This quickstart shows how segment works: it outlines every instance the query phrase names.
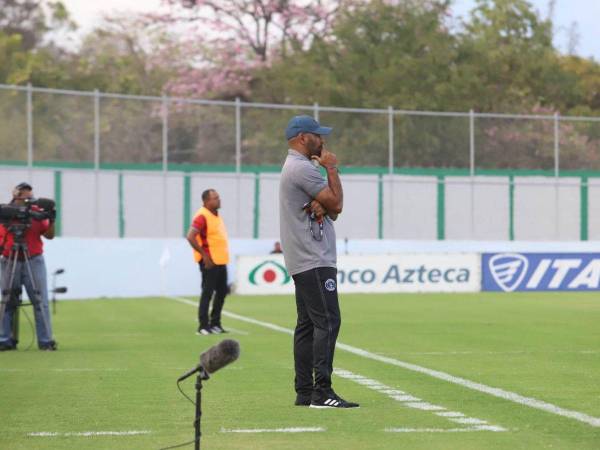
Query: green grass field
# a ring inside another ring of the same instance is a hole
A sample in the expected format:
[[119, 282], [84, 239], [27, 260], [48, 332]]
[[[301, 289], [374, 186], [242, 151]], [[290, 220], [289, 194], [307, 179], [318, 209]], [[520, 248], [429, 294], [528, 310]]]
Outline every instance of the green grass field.
[[[227, 337], [239, 340], [242, 352], [239, 360], [213, 375], [203, 388], [202, 449], [600, 449], [600, 297], [596, 294], [472, 294], [468, 295], [345, 295], [341, 297], [342, 320], [339, 342], [371, 353], [362, 354], [338, 348], [334, 366], [345, 371], [334, 377], [334, 387], [343, 397], [362, 403], [359, 410], [318, 410], [294, 406], [292, 340], [287, 333], [229, 316], [224, 318], [224, 326], [233, 330]], [[60, 302], [53, 320], [59, 352], [24, 351], [32, 336], [22, 316], [20, 351], [0, 353], [0, 449], [156, 449], [192, 440], [194, 406], [179, 394], [174, 380], [197, 362], [199, 354], [226, 336], [195, 336], [196, 310], [192, 305], [166, 298]], [[292, 297], [231, 297], [226, 301], [227, 312], [292, 329], [295, 324], [295, 306]], [[391, 363], [393, 359], [540, 401], [580, 414], [573, 418], [546, 411]], [[325, 431], [289, 433], [277, 432], [235, 433], [231, 430], [284, 429], [295, 427], [319, 428]], [[81, 435], [76, 433], [145, 431], [138, 435]], [[193, 377], [182, 383], [189, 396], [194, 396]], [[58, 433], [51, 436], [31, 436], [43, 432]], [[388, 356], [384, 362], [367, 355]]]

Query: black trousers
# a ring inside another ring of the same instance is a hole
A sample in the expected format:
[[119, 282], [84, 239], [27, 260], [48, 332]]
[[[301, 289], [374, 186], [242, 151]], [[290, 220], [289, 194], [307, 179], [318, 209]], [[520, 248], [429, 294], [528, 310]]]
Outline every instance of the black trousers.
[[[199, 263], [202, 276], [202, 289], [199, 306], [198, 317], [200, 328], [208, 328], [216, 326], [221, 326], [221, 314], [226, 296], [228, 291], [227, 282], [227, 265], [216, 265], [210, 269], [206, 269], [203, 263]], [[210, 313], [210, 323], [209, 320], [209, 307], [214, 293], [214, 299], [212, 303], [212, 309]]]
[[294, 336], [295, 384], [296, 393], [303, 396], [310, 396], [313, 390], [322, 391], [327, 391], [331, 389], [331, 377], [333, 370], [333, 360], [335, 346], [341, 323], [341, 319], [337, 291], [337, 269], [328, 267], [313, 269], [294, 275], [297, 312], [297, 323]]

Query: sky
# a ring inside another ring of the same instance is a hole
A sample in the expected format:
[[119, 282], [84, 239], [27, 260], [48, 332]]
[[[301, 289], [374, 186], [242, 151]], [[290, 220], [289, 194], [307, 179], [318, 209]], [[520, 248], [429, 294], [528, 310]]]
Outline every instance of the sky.
[[[600, 28], [597, 23], [600, 16], [600, 0], [556, 0], [554, 20], [556, 30], [555, 37], [555, 45], [561, 52], [566, 52], [568, 48], [570, 30], [573, 23], [577, 22], [577, 33], [579, 37], [579, 42], [575, 53], [585, 57], [594, 57], [595, 60], [600, 61]], [[116, 11], [155, 12], [161, 8], [161, 0], [104, 0], [100, 2], [85, 0], [63, 0], [75, 21], [81, 26], [81, 34], [90, 30], [101, 21], [102, 15]], [[454, 0], [454, 10], [457, 16], [466, 16], [476, 3], [476, 0]], [[543, 17], [547, 17], [549, 0], [529, 0]]]
[[[600, 28], [597, 23], [600, 16], [600, 0], [556, 0], [554, 16], [555, 34], [555, 46], [562, 52], [566, 52], [568, 48], [570, 29], [573, 23], [577, 22], [577, 33], [579, 37], [579, 42], [576, 53], [584, 57], [594, 57], [595, 60], [600, 61]], [[454, 0], [454, 9], [458, 15], [466, 15], [476, 4], [476, 0]], [[547, 18], [550, 0], [528, 0], [540, 12], [542, 16]]]

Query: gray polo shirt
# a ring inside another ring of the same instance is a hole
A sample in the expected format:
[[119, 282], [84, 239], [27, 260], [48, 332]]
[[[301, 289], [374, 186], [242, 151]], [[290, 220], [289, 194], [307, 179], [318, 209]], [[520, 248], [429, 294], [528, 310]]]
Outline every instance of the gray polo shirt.
[[[311, 233], [309, 216], [302, 208], [304, 204], [313, 200], [320, 191], [328, 186], [327, 182], [322, 176], [319, 170], [310, 160], [300, 153], [290, 149], [282, 170], [279, 189], [280, 229], [280, 235], [285, 264], [290, 275], [294, 275], [308, 270], [320, 267], [336, 267], [336, 237], [333, 222], [329, 217], [325, 217], [323, 224], [323, 237], [321, 241], [314, 239]], [[312, 228], [315, 237], [320, 238], [319, 225], [313, 221]]]

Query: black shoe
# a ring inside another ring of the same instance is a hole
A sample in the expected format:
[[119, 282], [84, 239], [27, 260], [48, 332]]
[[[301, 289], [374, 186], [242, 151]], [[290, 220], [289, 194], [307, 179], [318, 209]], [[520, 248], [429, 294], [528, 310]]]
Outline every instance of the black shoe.
[[296, 398], [295, 405], [296, 406], [310, 406], [311, 404], [311, 397], [309, 396], [302, 395], [298, 394]]
[[50, 341], [50, 342], [42, 344], [39, 345], [39, 350], [44, 351], [56, 351], [57, 349], [57, 343], [54, 341]]
[[196, 333], [197, 335], [206, 336], [213, 334], [211, 330], [206, 328], [199, 328]]
[[0, 351], [7, 351], [16, 350], [17, 348], [16, 344], [13, 342], [2, 342], [4, 343], [0, 343]]
[[319, 393], [315, 391], [312, 396], [310, 408], [341, 408], [345, 409], [352, 408], [359, 408], [359, 403], [349, 402], [343, 399], [336, 394], [332, 391]]

